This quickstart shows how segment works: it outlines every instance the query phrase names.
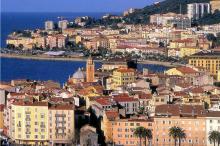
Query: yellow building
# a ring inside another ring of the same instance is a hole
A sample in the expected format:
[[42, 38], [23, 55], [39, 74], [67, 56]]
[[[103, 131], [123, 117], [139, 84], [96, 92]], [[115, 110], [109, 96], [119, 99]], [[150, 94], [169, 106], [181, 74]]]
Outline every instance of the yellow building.
[[210, 2], [212, 11], [214, 14], [215, 10], [220, 10], [220, 1], [218, 0], [211, 0]]
[[220, 70], [218, 70], [217, 81], [219, 81], [220, 83]]
[[50, 144], [51, 146], [58, 145], [63, 145], [68, 146], [66, 145], [71, 145], [74, 140], [75, 131], [74, 120], [74, 104], [64, 103], [62, 104], [50, 104], [49, 109], [49, 120], [48, 124], [49, 130], [49, 137]]
[[82, 37], [79, 35], [78, 34], [75, 38], [75, 43], [78, 44], [80, 42], [82, 42]]
[[180, 48], [179, 58], [180, 57], [184, 57], [192, 55], [200, 51], [201, 50], [195, 47], [184, 47]]
[[211, 75], [217, 76], [218, 70], [220, 70], [220, 53], [219, 51], [213, 52], [208, 51], [206, 52], [200, 52], [193, 55], [189, 57], [188, 63], [191, 65], [195, 66], [196, 67], [202, 67], [204, 68], [211, 73]]
[[133, 83], [135, 80], [135, 70], [130, 68], [119, 68], [113, 71], [113, 88], [118, 88], [116, 87], [127, 85]]
[[3, 116], [4, 112], [4, 105], [0, 105], [0, 131], [3, 130], [4, 124], [4, 120], [3, 122], [4, 118]]
[[14, 102], [11, 106], [12, 110], [11, 108], [12, 115], [11, 113], [12, 119], [11, 123], [12, 129], [11, 127], [12, 132], [10, 136], [17, 144], [26, 144], [37, 145], [39, 144], [44, 145], [48, 145], [47, 141], [48, 139], [48, 102], [35, 102], [17, 101], [19, 102]]

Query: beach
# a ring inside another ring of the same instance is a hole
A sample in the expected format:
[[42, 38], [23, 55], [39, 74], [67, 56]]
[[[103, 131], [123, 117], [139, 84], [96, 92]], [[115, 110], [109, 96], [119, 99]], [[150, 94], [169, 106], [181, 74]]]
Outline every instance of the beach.
[[[75, 58], [71, 57], [72, 58], [64, 57], [60, 57], [62, 56], [56, 57], [41, 55], [33, 56], [32, 54], [32, 56], [12, 54], [5, 54], [1, 53], [0, 56], [0, 57], [11, 58], [25, 59], [40, 60], [47, 60], [64, 61], [85, 61], [88, 59], [85, 57], [73, 57]], [[169, 67], [181, 66], [183, 64], [176, 63], [164, 62], [158, 61], [145, 60], [137, 62], [140, 64], [151, 64], [160, 65], [164, 66]], [[104, 60], [93, 60], [96, 62], [101, 62]]]

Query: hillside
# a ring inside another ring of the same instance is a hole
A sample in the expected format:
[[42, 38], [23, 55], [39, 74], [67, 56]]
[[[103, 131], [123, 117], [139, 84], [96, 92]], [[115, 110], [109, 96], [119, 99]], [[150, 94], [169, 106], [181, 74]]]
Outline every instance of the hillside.
[[209, 0], [165, 0], [156, 5], [152, 5], [144, 7], [143, 9], [139, 9], [139, 10], [131, 14], [124, 18], [127, 23], [135, 23], [133, 24], [142, 23], [148, 23], [150, 15], [154, 14], [165, 13], [172, 12], [176, 13], [180, 13], [180, 4], [182, 8], [182, 13], [185, 14], [186, 14], [187, 10], [187, 4], [191, 3], [202, 2], [209, 2]]

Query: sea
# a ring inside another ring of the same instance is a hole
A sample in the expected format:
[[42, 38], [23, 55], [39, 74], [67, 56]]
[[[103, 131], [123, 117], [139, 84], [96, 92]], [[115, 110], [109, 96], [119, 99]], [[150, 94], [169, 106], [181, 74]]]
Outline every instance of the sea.
[[[13, 79], [21, 79], [44, 80], [53, 80], [59, 82], [61, 85], [67, 81], [68, 77], [72, 75], [78, 68], [85, 68], [86, 64], [85, 61], [64, 61], [42, 60], [21, 59], [9, 58], [0, 58], [0, 81], [10, 82]], [[29, 13], [1, 12], [1, 48], [6, 46], [5, 42], [6, 42], [7, 35], [16, 30], [33, 29], [40, 28], [44, 28], [44, 22], [47, 20], [58, 21], [57, 17], [61, 16], [69, 20], [73, 20], [75, 17], [84, 16], [90, 16], [95, 18], [99, 18], [107, 13], [66, 13], [68, 12], [62, 13]], [[142, 70], [143, 68], [147, 68], [154, 72], [162, 72], [168, 68], [160, 65], [144, 64], [138, 64], [138, 70]], [[102, 64], [100, 62], [96, 62], [95, 65], [96, 69], [100, 68]], [[118, 14], [117, 12], [112, 14]]]

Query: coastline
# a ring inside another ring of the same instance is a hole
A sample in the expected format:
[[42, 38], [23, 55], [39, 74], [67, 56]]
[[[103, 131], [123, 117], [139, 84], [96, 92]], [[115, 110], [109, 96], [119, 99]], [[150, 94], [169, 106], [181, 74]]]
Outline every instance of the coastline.
[[[84, 57], [71, 58], [63, 57], [57, 57], [41, 56], [43, 55], [39, 56], [30, 56], [20, 55], [10, 54], [6, 54], [0, 53], [0, 58], [9, 58], [22, 59], [39, 60], [43, 60], [60, 61], [85, 61], [88, 59]], [[142, 64], [147, 64], [160, 65], [168, 67], [172, 67], [181, 66], [182, 64], [166, 62], [157, 61], [145, 60], [144, 61], [140, 61], [137, 63]], [[102, 62], [102, 60], [93, 60], [96, 62]]]

